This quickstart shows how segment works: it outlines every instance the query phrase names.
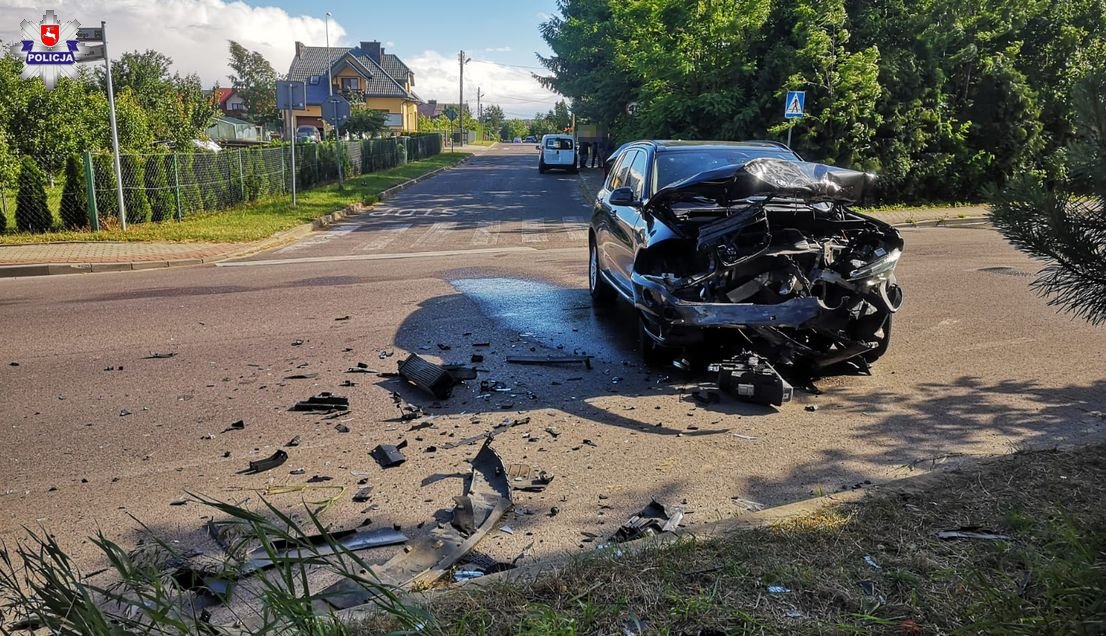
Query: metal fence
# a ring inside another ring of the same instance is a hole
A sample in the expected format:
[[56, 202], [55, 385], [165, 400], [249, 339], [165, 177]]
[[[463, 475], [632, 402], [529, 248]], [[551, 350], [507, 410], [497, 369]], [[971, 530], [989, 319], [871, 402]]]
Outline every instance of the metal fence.
[[[246, 204], [290, 195], [292, 184], [292, 145], [207, 152], [151, 154], [122, 153], [119, 160], [127, 225], [179, 221], [190, 216], [238, 208]], [[55, 230], [88, 231], [119, 227], [119, 208], [113, 156], [109, 153], [86, 153], [68, 158], [61, 178], [50, 178], [33, 160], [21, 160], [16, 187], [0, 189], [0, 231], [37, 233]], [[295, 183], [297, 192], [337, 180], [339, 160], [347, 178], [403, 165], [441, 153], [441, 137], [435, 133], [408, 137], [295, 145]]]

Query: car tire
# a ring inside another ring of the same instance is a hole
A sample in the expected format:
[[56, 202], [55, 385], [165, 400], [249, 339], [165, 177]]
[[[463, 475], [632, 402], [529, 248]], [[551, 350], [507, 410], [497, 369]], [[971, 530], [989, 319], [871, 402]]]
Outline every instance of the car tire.
[[589, 291], [594, 305], [599, 306], [609, 305], [615, 298], [615, 291], [603, 277], [599, 270], [598, 251], [594, 238], [589, 239]]
[[540, 174], [544, 174], [547, 170], [548, 169], [546, 165], [543, 161], [539, 160], [539, 162], [538, 169]]
[[569, 168], [569, 172], [573, 174], [578, 174], [579, 170], [579, 168], [574, 164]]

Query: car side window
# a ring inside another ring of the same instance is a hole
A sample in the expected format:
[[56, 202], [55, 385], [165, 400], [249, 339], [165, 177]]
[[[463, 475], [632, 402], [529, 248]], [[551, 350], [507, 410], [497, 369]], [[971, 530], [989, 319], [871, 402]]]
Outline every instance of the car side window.
[[638, 153], [637, 149], [624, 152], [612, 170], [608, 189], [612, 191], [620, 187], [628, 185], [627, 182], [630, 165]]
[[639, 151], [628, 167], [628, 175], [624, 185], [631, 188], [634, 191], [635, 199], [642, 199], [648, 156], [647, 152]]

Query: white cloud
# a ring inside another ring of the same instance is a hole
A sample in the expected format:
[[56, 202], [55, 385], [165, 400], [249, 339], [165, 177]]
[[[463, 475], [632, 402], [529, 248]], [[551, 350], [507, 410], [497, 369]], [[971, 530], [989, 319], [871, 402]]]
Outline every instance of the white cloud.
[[[465, 65], [465, 100], [475, 110], [477, 86], [484, 92], [483, 104], [498, 104], [508, 116], [529, 117], [535, 113], [549, 111], [561, 97], [541, 86], [528, 70], [483, 60], [473, 60]], [[456, 103], [458, 96], [460, 68], [456, 56], [448, 56], [432, 50], [428, 50], [404, 61], [415, 73], [416, 81], [415, 90], [424, 100], [435, 99], [441, 102]]]
[[[291, 16], [284, 9], [270, 6], [251, 6], [244, 3], [214, 0], [57, 0], [44, 4], [35, 0], [1, 0], [0, 5], [0, 40], [11, 41], [17, 39], [20, 21], [27, 19], [37, 22], [43, 13], [42, 5], [52, 7], [63, 22], [74, 18], [84, 26], [98, 26], [101, 20], [107, 20], [110, 53], [115, 57], [125, 51], [154, 49], [173, 58], [175, 72], [198, 74], [206, 87], [217, 82], [228, 85], [228, 40], [235, 40], [247, 48], [261, 52], [280, 74], [286, 73], [293, 57], [295, 41], [322, 46], [325, 41], [325, 27], [322, 17]], [[342, 42], [346, 33], [341, 24], [331, 19], [329, 33], [332, 45]]]
[[503, 46], [501, 47], [492, 47], [483, 49], [486, 52], [511, 52], [512, 48], [509, 46]]

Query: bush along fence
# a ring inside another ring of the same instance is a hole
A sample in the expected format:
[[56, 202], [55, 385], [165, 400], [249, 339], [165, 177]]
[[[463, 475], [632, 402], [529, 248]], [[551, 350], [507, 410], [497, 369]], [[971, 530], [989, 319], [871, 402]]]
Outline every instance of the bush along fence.
[[[272, 197], [290, 195], [292, 187], [292, 144], [209, 152], [152, 154], [120, 153], [120, 170], [127, 225], [178, 221], [193, 215], [218, 212]], [[111, 153], [85, 153], [68, 157], [61, 181], [52, 181], [32, 158], [25, 157], [20, 161], [15, 200], [2, 191], [0, 215], [0, 232], [40, 233], [50, 231], [93, 231], [121, 227], [115, 170]], [[337, 180], [339, 160], [347, 177], [396, 167], [441, 153], [441, 137], [435, 133], [405, 137], [295, 145], [295, 188], [300, 191]]]

